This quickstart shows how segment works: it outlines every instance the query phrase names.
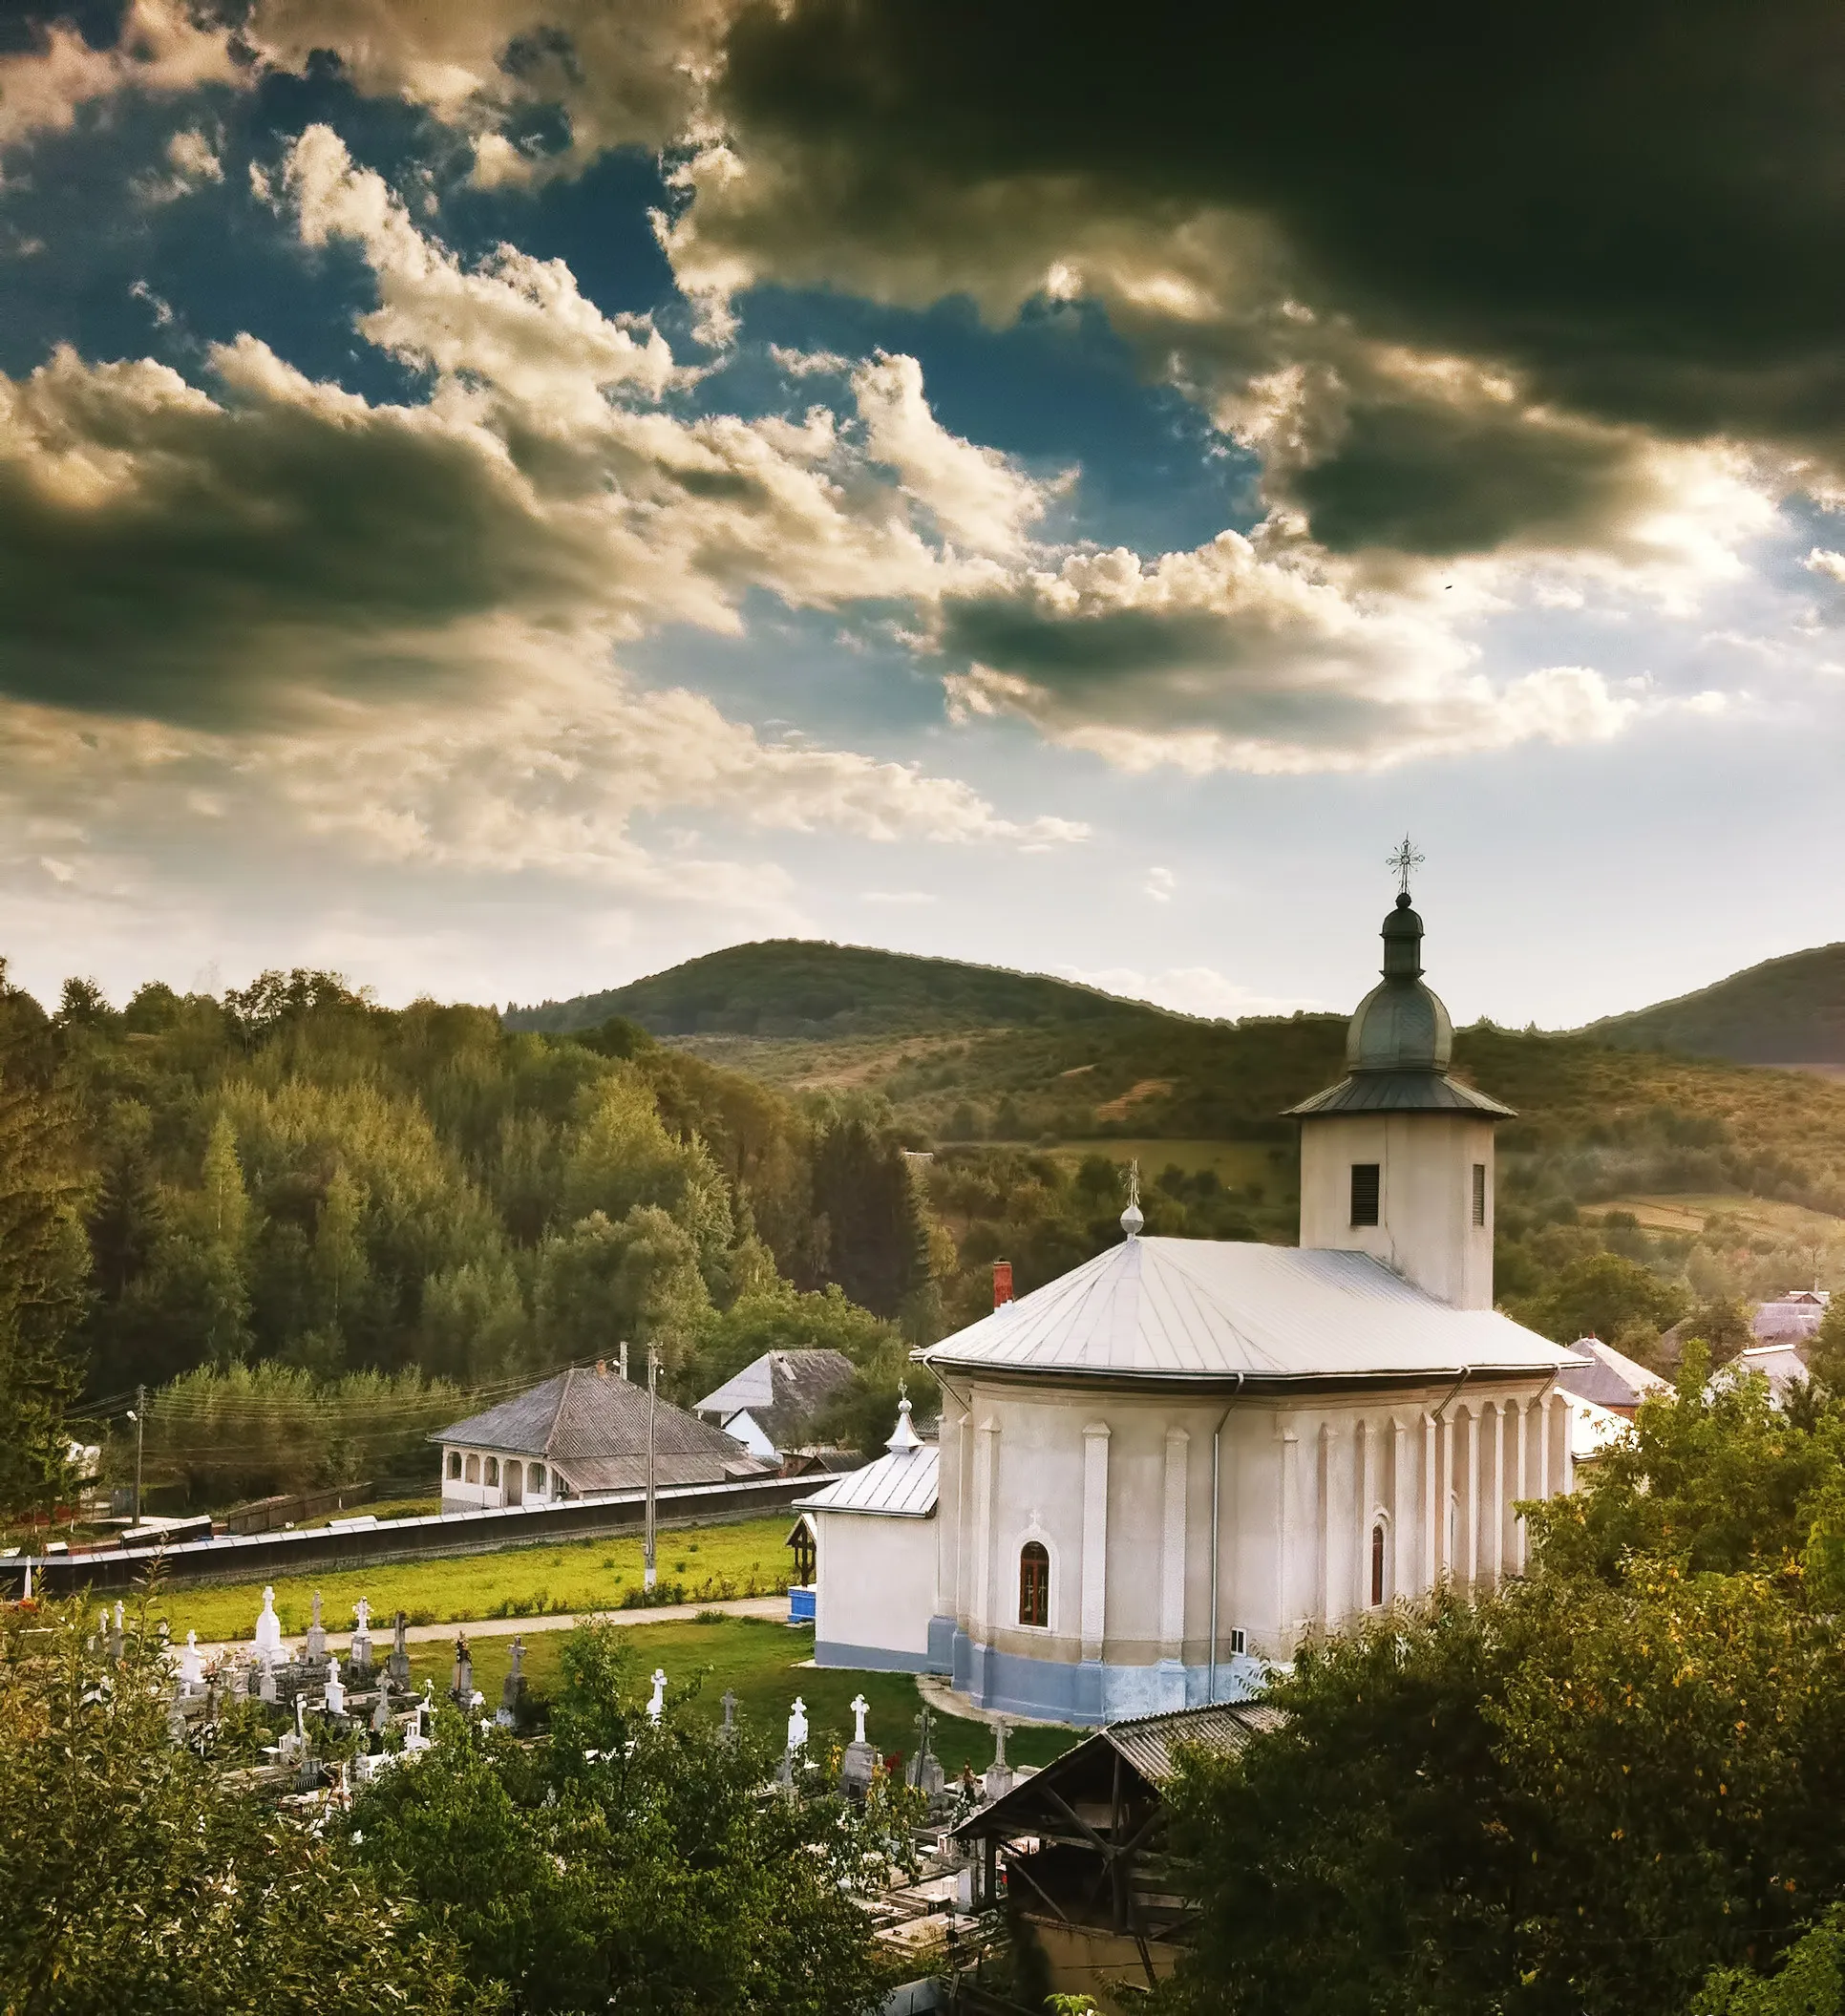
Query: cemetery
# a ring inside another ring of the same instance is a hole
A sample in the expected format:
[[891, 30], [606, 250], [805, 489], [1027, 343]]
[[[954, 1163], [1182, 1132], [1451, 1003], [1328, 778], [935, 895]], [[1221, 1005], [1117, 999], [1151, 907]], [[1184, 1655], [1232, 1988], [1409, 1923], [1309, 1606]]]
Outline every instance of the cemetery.
[[[747, 1727], [774, 1761], [758, 1789], [762, 1800], [837, 1800], [871, 1818], [891, 1866], [862, 1899], [885, 1972], [913, 1976], [884, 2005], [893, 2010], [984, 2005], [977, 1982], [1003, 1963], [991, 1914], [1006, 1891], [1006, 1859], [981, 1815], [1011, 1814], [1019, 1790], [1080, 1738], [1075, 1730], [971, 1720], [931, 1704], [909, 1674], [835, 1672], [814, 1666], [810, 1625], [715, 1615], [694, 1622], [622, 1629], [634, 1703], [632, 1727], [689, 1722], [728, 1750]], [[120, 1600], [95, 1610], [84, 1648], [105, 1672], [133, 1663], [138, 1630], [163, 1650], [168, 1740], [204, 1759], [238, 1793], [318, 1829], [392, 1773], [419, 1769], [445, 1747], [498, 1739], [521, 1746], [542, 1738], [561, 1653], [576, 1632], [504, 1633], [472, 1642], [466, 1628], [414, 1644], [403, 1609], [385, 1617], [362, 1595], [338, 1618], [314, 1591], [306, 1632], [291, 1646], [269, 1587], [242, 1636], [212, 1645], [170, 1637], [144, 1592], [138, 1617]], [[966, 1974], [965, 2005], [951, 2001], [949, 1984]]]

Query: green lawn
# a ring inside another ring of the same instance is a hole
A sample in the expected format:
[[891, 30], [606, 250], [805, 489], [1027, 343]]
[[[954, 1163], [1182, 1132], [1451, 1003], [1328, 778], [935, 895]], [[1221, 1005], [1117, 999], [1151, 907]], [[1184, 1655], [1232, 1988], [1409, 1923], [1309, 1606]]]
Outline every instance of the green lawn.
[[[866, 1735], [884, 1752], [914, 1752], [921, 1700], [911, 1675], [815, 1668], [801, 1664], [813, 1656], [813, 1630], [766, 1620], [728, 1617], [631, 1626], [624, 1631], [637, 1695], [645, 1695], [655, 1666], [668, 1674], [669, 1701], [689, 1695], [689, 1712], [721, 1720], [721, 1698], [728, 1687], [738, 1696], [739, 1711], [777, 1740], [783, 1736], [790, 1706], [797, 1694], [804, 1700], [816, 1747], [850, 1741], [854, 1721], [848, 1705], [861, 1689], [869, 1705]], [[994, 1742], [987, 1725], [937, 1715], [932, 1745], [951, 1773], [969, 1761], [979, 1772], [991, 1761]], [[1050, 1761], [1081, 1738], [1076, 1730], [1022, 1727], [1007, 1733], [1008, 1759], [1036, 1766]], [[510, 1638], [471, 1640], [476, 1687], [497, 1708], [510, 1662]], [[523, 1668], [529, 1684], [543, 1690], [553, 1687], [566, 1632], [552, 1630], [529, 1638]], [[414, 1678], [433, 1677], [438, 1696], [449, 1686], [453, 1668], [453, 1645], [422, 1642], [410, 1647]]]
[[[275, 1581], [276, 1610], [286, 1635], [307, 1630], [314, 1590], [322, 1594], [324, 1622], [335, 1633], [350, 1629], [353, 1605], [362, 1595], [371, 1603], [374, 1638], [400, 1606], [416, 1624], [620, 1608], [639, 1592], [643, 1578], [642, 1542], [638, 1536], [505, 1550], [496, 1554], [351, 1568]], [[785, 1588], [793, 1560], [783, 1544], [795, 1517], [785, 1512], [770, 1518], [660, 1531], [658, 1548], [660, 1592], [669, 1601], [693, 1602], [769, 1593]], [[179, 1638], [191, 1628], [205, 1643], [251, 1637], [260, 1608], [263, 1582], [163, 1591], [157, 1603]]]

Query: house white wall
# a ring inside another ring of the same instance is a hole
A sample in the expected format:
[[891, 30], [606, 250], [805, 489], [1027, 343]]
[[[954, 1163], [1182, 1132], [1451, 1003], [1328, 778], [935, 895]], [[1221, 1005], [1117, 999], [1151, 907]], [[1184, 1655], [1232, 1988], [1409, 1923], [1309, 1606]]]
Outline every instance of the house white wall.
[[744, 1409], [732, 1414], [722, 1423], [724, 1432], [739, 1443], [746, 1452], [768, 1461], [778, 1461], [780, 1454], [750, 1411]]
[[[1453, 1307], [1481, 1309], [1493, 1306], [1494, 1128], [1486, 1117], [1467, 1113], [1342, 1113], [1302, 1120], [1300, 1246], [1369, 1252]], [[1379, 1223], [1368, 1228], [1350, 1222], [1352, 1165], [1376, 1162], [1380, 1170]], [[1486, 1169], [1484, 1224], [1473, 1223], [1473, 1171], [1476, 1164]]]
[[[498, 1508], [511, 1503], [546, 1504], [557, 1502], [563, 1494], [554, 1468], [542, 1458], [515, 1455], [466, 1445], [443, 1445], [440, 1469], [441, 1500], [443, 1513]], [[519, 1465], [517, 1490], [508, 1475], [510, 1465]], [[450, 1475], [458, 1463], [460, 1475]], [[541, 1472], [541, 1481], [532, 1481]]]
[[936, 1609], [937, 1518], [815, 1510], [810, 1515], [816, 1536], [816, 1662], [819, 1665], [922, 1671], [927, 1664], [930, 1620]]

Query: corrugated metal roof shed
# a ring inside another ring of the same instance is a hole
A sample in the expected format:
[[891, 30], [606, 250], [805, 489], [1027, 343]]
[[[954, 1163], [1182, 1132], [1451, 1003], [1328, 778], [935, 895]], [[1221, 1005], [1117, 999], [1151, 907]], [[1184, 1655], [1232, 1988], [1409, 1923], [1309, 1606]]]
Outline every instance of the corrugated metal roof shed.
[[1108, 1726], [1097, 1734], [1153, 1784], [1163, 1784], [1177, 1776], [1179, 1751], [1193, 1746], [1219, 1754], [1234, 1754], [1246, 1747], [1253, 1733], [1279, 1727], [1283, 1719], [1278, 1710], [1261, 1704], [1219, 1705], [1121, 1721]]
[[1569, 1362], [1570, 1353], [1495, 1311], [1453, 1309], [1364, 1253], [1279, 1247], [1256, 1243], [1142, 1237], [1132, 1239], [930, 1348], [922, 1357], [932, 1366], [1031, 1372], [1213, 1380], [1338, 1380], [1385, 1375], [1458, 1375], [1462, 1370], [1550, 1372]]
[[911, 1450], [891, 1453], [841, 1477], [813, 1495], [795, 1501], [797, 1509], [907, 1517], [927, 1517], [936, 1513], [938, 1497], [939, 1446], [925, 1442]]

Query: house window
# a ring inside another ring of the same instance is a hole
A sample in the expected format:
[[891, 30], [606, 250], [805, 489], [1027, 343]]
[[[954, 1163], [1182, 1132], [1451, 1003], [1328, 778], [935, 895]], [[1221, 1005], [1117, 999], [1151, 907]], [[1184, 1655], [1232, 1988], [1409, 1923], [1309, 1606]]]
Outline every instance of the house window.
[[1246, 1630], [1242, 1627], [1233, 1627], [1229, 1633], [1229, 1651], [1234, 1656], [1241, 1656], [1246, 1654]]
[[465, 1481], [471, 1484], [477, 1484], [479, 1480], [479, 1458], [477, 1454], [469, 1454], [466, 1458], [465, 1467]]
[[528, 1466], [527, 1475], [528, 1489], [535, 1492], [542, 1491], [545, 1486], [545, 1470], [542, 1464], [534, 1463]]
[[451, 1451], [447, 1457], [447, 1475], [452, 1480], [460, 1480], [462, 1472], [462, 1459], [459, 1451]]
[[485, 1483], [490, 1487], [497, 1486], [499, 1482], [499, 1467], [498, 1459], [492, 1456], [487, 1456], [485, 1466]]
[[1484, 1227], [1486, 1223], [1486, 1210], [1487, 1195], [1486, 1178], [1487, 1173], [1485, 1164], [1476, 1162], [1472, 1166], [1472, 1223], [1477, 1227]]
[[1386, 1581], [1386, 1535], [1383, 1521], [1373, 1523], [1370, 1538], [1370, 1605], [1381, 1608], [1385, 1601]]
[[1351, 1164], [1350, 1205], [1350, 1221], [1353, 1226], [1376, 1226], [1379, 1222], [1380, 1184], [1380, 1165], [1376, 1163]]
[[1029, 1540], [1022, 1549], [1020, 1559], [1019, 1622], [1023, 1624], [1040, 1627], [1048, 1627], [1050, 1566], [1048, 1551], [1042, 1543]]

